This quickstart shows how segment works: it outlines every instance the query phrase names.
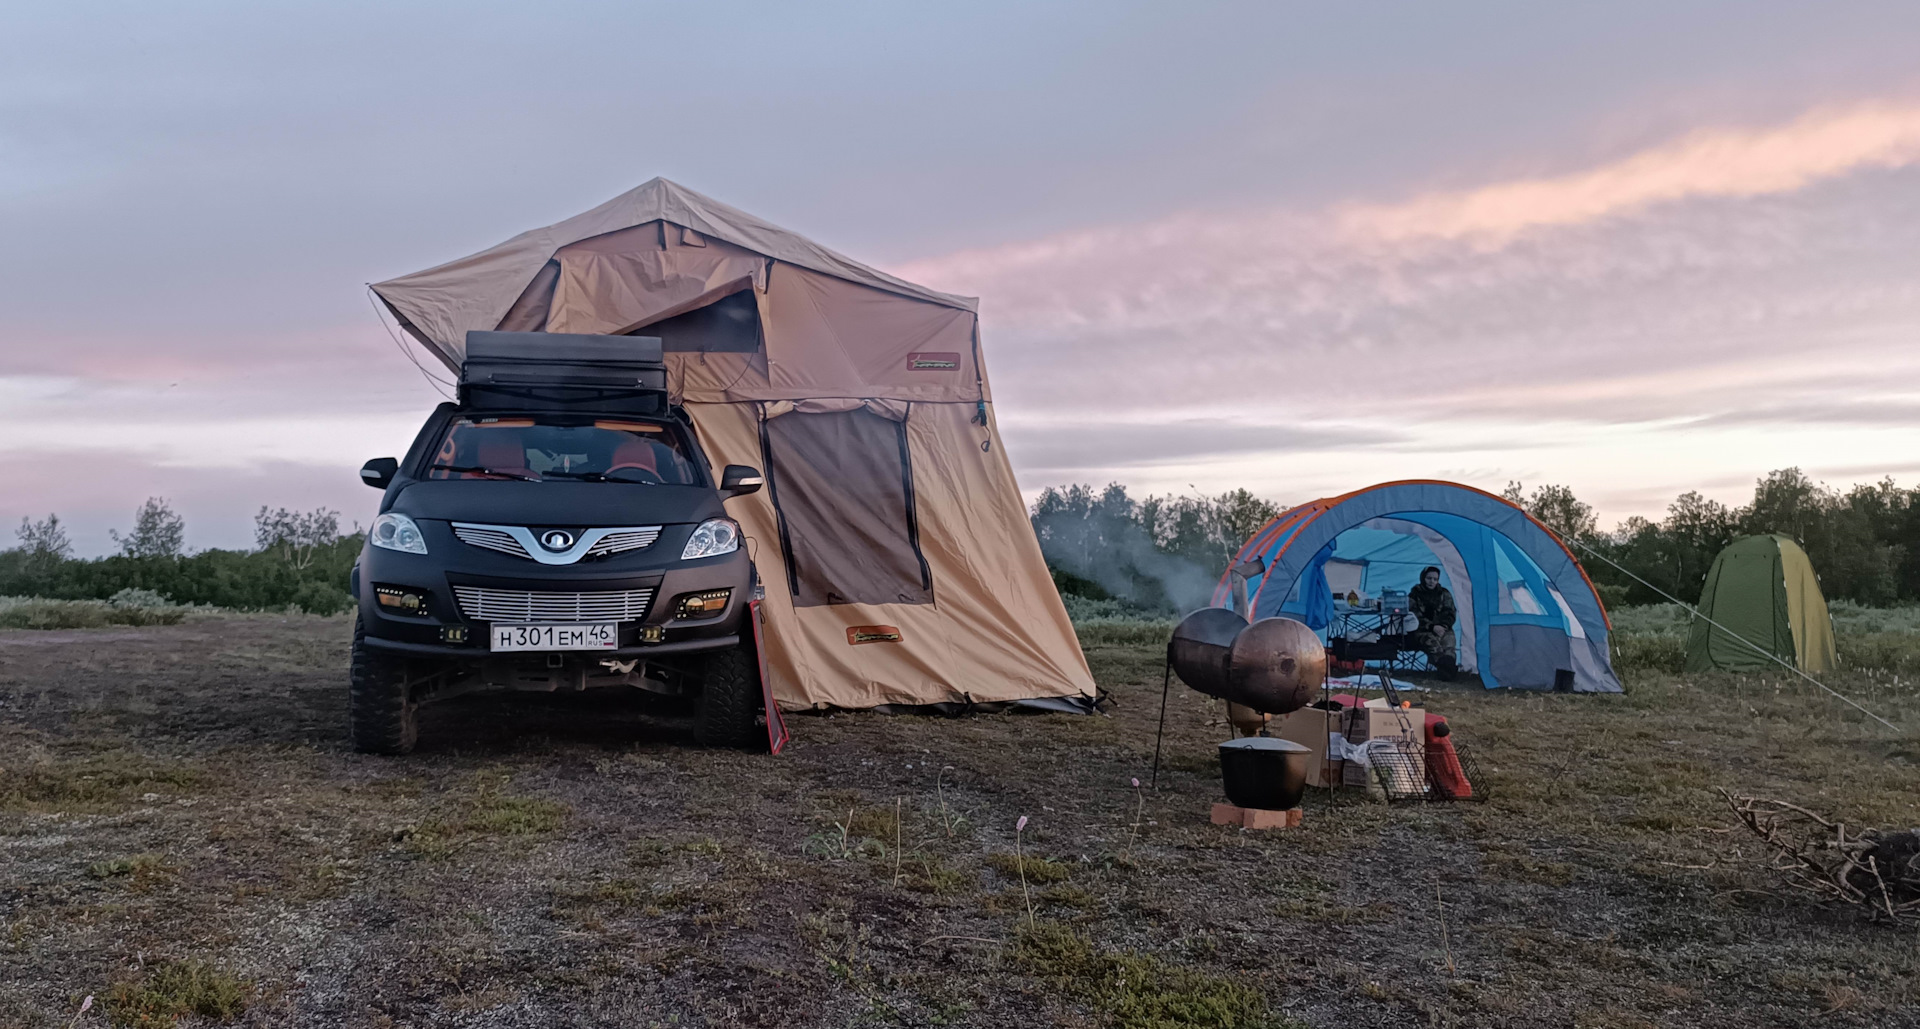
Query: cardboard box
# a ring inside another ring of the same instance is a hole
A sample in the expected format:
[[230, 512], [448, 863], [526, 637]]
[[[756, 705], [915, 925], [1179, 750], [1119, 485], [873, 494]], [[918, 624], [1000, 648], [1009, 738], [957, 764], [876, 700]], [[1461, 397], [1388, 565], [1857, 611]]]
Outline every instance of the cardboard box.
[[1329, 760], [1329, 735], [1346, 735], [1348, 721], [1353, 720], [1350, 711], [1329, 711], [1313, 708], [1305, 708], [1290, 713], [1269, 729], [1270, 734], [1308, 747], [1311, 752], [1306, 780], [1309, 787], [1323, 788], [1343, 781], [1344, 760]]
[[1402, 709], [1368, 707], [1364, 710], [1367, 717], [1367, 730], [1366, 739], [1397, 738], [1404, 744], [1416, 750], [1424, 749], [1425, 739], [1425, 710], [1420, 708]]
[[[1425, 715], [1423, 709], [1400, 709], [1388, 707], [1384, 700], [1376, 700], [1359, 709], [1349, 709], [1344, 724], [1344, 735], [1350, 746], [1357, 748], [1370, 740], [1393, 739], [1405, 760], [1394, 767], [1405, 789], [1414, 789], [1425, 780]], [[1374, 790], [1378, 788], [1372, 770], [1356, 761], [1341, 762], [1339, 781], [1344, 785]]]
[[[1394, 776], [1394, 790], [1397, 795], [1424, 792], [1426, 779], [1425, 756], [1425, 710], [1420, 708], [1402, 709], [1383, 707], [1370, 707], [1365, 710], [1368, 725], [1366, 737], [1370, 740], [1390, 739], [1395, 742], [1398, 753], [1387, 770]], [[1376, 789], [1376, 775], [1370, 775], [1366, 785]]]
[[1358, 763], [1329, 757], [1329, 735], [1343, 736], [1353, 748], [1373, 739], [1394, 739], [1412, 767], [1399, 769], [1402, 775], [1416, 783], [1425, 781], [1425, 711], [1419, 708], [1402, 710], [1386, 707], [1383, 700], [1376, 706], [1329, 711], [1310, 707], [1290, 713], [1270, 727], [1269, 734], [1307, 746], [1311, 752], [1307, 778], [1308, 787], [1325, 788], [1331, 784], [1368, 788], [1374, 784], [1368, 769]]

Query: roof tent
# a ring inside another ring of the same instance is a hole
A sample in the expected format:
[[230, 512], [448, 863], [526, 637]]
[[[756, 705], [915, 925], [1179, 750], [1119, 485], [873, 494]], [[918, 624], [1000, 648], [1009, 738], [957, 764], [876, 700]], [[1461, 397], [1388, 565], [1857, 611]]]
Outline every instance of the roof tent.
[[656, 178], [581, 215], [519, 235], [481, 253], [372, 286], [407, 333], [451, 368], [459, 369], [470, 332], [626, 335], [664, 355], [671, 401], [684, 406], [713, 461], [761, 467], [769, 488], [726, 503], [743, 528], [766, 591], [767, 660], [775, 697], [784, 708], [910, 706], [1014, 702], [1043, 708], [1086, 709], [1096, 689], [1038, 546], [998, 433], [979, 347], [975, 300], [930, 290], [880, 272], [677, 184]]
[[[1384, 484], [1294, 507], [1261, 527], [1237, 553], [1234, 567], [1260, 557], [1266, 571], [1247, 580], [1253, 617], [1296, 617], [1325, 635], [1333, 615], [1333, 597], [1354, 590], [1410, 589], [1426, 566], [1437, 566], [1456, 600], [1460, 668], [1477, 673], [1488, 688], [1551, 689], [1561, 671], [1571, 671], [1576, 692], [1621, 692], [1609, 655], [1610, 622], [1592, 585], [1576, 558], [1552, 531], [1506, 500], [1467, 486], [1439, 481], [1409, 481]], [[1228, 604], [1230, 585], [1224, 577], [1212, 600], [1217, 607]]]
[[1718, 554], [1708, 572], [1698, 609], [1706, 617], [1693, 620], [1685, 668], [1688, 672], [1715, 669], [1757, 671], [1775, 667], [1768, 653], [1804, 672], [1831, 671], [1837, 662], [1831, 618], [1815, 572], [1804, 550], [1790, 536], [1763, 535], [1739, 538]]

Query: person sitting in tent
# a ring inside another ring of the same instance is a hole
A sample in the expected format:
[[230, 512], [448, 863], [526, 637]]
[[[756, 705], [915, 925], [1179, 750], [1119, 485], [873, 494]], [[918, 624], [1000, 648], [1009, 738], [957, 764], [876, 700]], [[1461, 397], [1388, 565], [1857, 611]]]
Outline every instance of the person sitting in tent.
[[1429, 565], [1421, 572], [1419, 584], [1409, 591], [1408, 600], [1410, 610], [1418, 621], [1418, 628], [1410, 638], [1417, 648], [1426, 654], [1443, 679], [1452, 679], [1457, 668], [1455, 635], [1453, 629], [1457, 613], [1454, 599], [1450, 591], [1440, 585], [1440, 570]]

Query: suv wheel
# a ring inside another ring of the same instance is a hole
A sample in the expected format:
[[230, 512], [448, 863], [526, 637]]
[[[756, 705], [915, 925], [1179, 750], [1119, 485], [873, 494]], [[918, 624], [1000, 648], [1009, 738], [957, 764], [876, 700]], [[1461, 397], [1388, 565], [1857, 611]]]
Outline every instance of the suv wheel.
[[757, 656], [749, 644], [710, 654], [704, 661], [703, 679], [695, 730], [696, 742], [706, 746], [748, 748], [765, 741], [765, 736], [756, 723], [762, 704], [762, 692], [758, 677]]
[[352, 647], [349, 693], [349, 718], [350, 740], [355, 749], [361, 752], [398, 755], [410, 752], [418, 741], [417, 706], [408, 694], [404, 662], [366, 646], [362, 624], [356, 615]]

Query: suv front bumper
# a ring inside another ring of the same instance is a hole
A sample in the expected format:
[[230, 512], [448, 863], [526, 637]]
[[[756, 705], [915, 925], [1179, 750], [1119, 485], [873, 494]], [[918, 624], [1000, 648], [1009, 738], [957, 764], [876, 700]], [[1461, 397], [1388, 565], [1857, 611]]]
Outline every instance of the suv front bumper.
[[[620, 659], [684, 656], [735, 647], [752, 631], [746, 620], [755, 579], [750, 559], [744, 549], [718, 557], [686, 561], [622, 562], [619, 569], [566, 574], [551, 568], [530, 569], [510, 558], [462, 561], [454, 568], [430, 555], [398, 553], [368, 546], [354, 569], [354, 585], [367, 646], [424, 657], [476, 660], [495, 657], [489, 646], [491, 622], [468, 614], [455, 595], [454, 586], [540, 594], [593, 594], [652, 590], [644, 615], [636, 619], [591, 618], [586, 621], [619, 621], [619, 646], [613, 649], [553, 651], [570, 657]], [[725, 610], [705, 617], [677, 618], [680, 596], [722, 589], [731, 590]], [[392, 587], [424, 594], [427, 602], [419, 613], [401, 613], [377, 603], [376, 587]], [[643, 642], [641, 626], [657, 626], [662, 636], [658, 642]], [[542, 658], [548, 651], [502, 652], [501, 658]], [[568, 622], [535, 617], [501, 624]]]

